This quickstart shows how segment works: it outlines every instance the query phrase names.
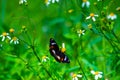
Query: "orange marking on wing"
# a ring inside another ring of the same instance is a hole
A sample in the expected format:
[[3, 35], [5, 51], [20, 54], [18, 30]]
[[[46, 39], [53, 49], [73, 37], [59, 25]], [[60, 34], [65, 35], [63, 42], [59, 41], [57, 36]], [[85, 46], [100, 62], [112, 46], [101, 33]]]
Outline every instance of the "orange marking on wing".
[[60, 61], [63, 61], [65, 59], [61, 58]]
[[50, 49], [53, 49], [54, 47], [55, 46], [50, 46]]

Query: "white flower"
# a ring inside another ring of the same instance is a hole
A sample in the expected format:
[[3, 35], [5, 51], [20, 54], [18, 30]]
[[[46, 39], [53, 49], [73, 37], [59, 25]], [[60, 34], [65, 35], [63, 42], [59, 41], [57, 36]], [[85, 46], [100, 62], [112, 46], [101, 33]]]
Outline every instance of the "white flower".
[[77, 79], [82, 77], [82, 75], [73, 73], [72, 73], [71, 72], [72, 80], [79, 80]]
[[45, 61], [49, 60], [49, 57], [45, 56], [42, 57], [42, 62], [47, 62]]
[[24, 3], [27, 3], [27, 0], [19, 0], [19, 3], [20, 5]]
[[96, 79], [94, 80], [98, 80], [98, 78], [102, 78], [102, 74], [104, 73], [100, 72], [97, 72], [96, 70], [96, 72], [92, 70], [91, 69], [91, 73], [96, 76], [94, 78]]
[[4, 39], [7, 38], [10, 40], [11, 38], [9, 35], [9, 33], [3, 32], [1, 36], [0, 34], [0, 37], [2, 37], [2, 41], [6, 40]]
[[117, 18], [117, 17], [114, 13], [110, 13], [107, 17], [109, 19], [113, 20]]
[[59, 0], [45, 0], [45, 3], [47, 7], [50, 3], [60, 2], [59, 1]]
[[91, 14], [87, 17], [85, 18], [88, 19], [92, 18], [93, 21], [96, 21], [95, 17], [98, 17], [98, 15], [93, 14], [95, 13], [89, 13]]
[[77, 31], [79, 38], [80, 36], [85, 34], [85, 32], [84, 34], [85, 30], [81, 30], [81, 29]]
[[83, 1], [82, 6], [83, 7], [85, 7], [86, 4], [87, 9], [90, 5], [90, 2], [87, 0], [81, 0]]
[[17, 37], [13, 37], [10, 42], [10, 43], [14, 42], [14, 44], [19, 44], [19, 39]]

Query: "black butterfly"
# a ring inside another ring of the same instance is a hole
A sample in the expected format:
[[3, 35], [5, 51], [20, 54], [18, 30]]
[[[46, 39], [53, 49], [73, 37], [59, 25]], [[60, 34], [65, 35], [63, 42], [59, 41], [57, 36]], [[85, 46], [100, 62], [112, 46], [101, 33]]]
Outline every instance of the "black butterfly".
[[50, 38], [50, 42], [49, 47], [50, 49], [49, 50], [51, 54], [56, 60], [56, 61], [66, 63], [70, 63], [70, 61], [66, 55], [62, 52], [61, 51], [58, 46], [54, 39], [52, 38]]

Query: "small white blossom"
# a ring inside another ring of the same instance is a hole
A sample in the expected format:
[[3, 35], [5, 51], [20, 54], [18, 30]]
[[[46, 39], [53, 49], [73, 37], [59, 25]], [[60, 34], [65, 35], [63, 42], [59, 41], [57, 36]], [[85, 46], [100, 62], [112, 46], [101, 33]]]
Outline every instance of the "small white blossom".
[[27, 3], [27, 0], [19, 0], [19, 3], [20, 5], [24, 3]]
[[6, 40], [4, 39], [7, 38], [10, 40], [11, 38], [9, 35], [9, 33], [3, 32], [1, 36], [0, 34], [0, 37], [2, 37], [2, 41]]
[[104, 73], [100, 72], [96, 72], [92, 70], [91, 71], [91, 72], [95, 77], [94, 76], [95, 80], [98, 80], [98, 78], [102, 78], [102, 74]]
[[72, 73], [71, 72], [72, 80], [79, 80], [77, 79], [82, 77], [82, 75], [73, 73]]
[[116, 14], [112, 13], [111, 13], [106, 17], [109, 19], [113, 20], [117, 18]]
[[11, 44], [13, 42], [15, 44], [19, 44], [19, 39], [17, 37], [13, 37], [10, 42]]
[[78, 30], [77, 31], [79, 38], [80, 36], [85, 34], [85, 32], [84, 34], [85, 30], [80, 30], [82, 29]]
[[91, 14], [87, 17], [85, 18], [88, 19], [92, 18], [93, 21], [96, 21], [95, 17], [98, 17], [98, 15], [93, 14], [95, 13], [89, 13]]
[[85, 7], [85, 4], [88, 9], [90, 5], [90, 2], [87, 0], [81, 0], [83, 1], [82, 6], [83, 7]]
[[45, 61], [49, 60], [49, 57], [45, 56], [42, 57], [42, 62], [47, 62]]
[[60, 2], [59, 1], [59, 0], [45, 0], [45, 3], [47, 7], [50, 3]]

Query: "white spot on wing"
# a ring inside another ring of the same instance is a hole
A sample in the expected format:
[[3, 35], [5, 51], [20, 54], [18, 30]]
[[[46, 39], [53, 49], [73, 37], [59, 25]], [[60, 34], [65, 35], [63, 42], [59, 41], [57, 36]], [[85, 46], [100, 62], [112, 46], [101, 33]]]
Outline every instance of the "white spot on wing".
[[60, 60], [60, 58], [61, 57], [57, 56], [56, 57]]
[[52, 50], [52, 51], [55, 56], [55, 50]]
[[65, 55], [64, 61], [68, 60], [67, 59], [67, 57]]
[[57, 44], [55, 43], [51, 43], [51, 45]]

